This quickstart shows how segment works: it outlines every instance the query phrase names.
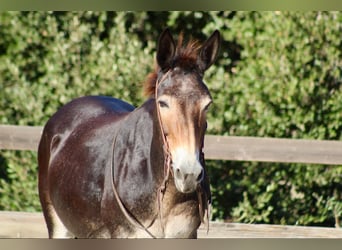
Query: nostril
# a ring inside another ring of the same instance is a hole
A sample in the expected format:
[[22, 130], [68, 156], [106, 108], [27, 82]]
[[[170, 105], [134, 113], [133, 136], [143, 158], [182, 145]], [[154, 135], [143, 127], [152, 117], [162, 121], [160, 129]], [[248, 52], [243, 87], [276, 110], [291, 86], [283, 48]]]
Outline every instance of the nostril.
[[175, 173], [177, 178], [180, 178], [181, 177], [181, 173], [179, 168], [176, 168], [176, 173]]
[[202, 169], [200, 174], [198, 175], [197, 180], [199, 182], [201, 182], [203, 178], [204, 174], [204, 173], [203, 169]]

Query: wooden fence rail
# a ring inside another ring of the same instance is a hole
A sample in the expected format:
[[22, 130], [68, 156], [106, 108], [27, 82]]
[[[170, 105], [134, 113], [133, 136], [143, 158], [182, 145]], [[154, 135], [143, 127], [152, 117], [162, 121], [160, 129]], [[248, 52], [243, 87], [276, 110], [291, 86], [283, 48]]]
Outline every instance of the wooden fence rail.
[[[248, 161], [309, 163], [310, 164], [342, 165], [342, 141], [304, 140], [269, 138], [219, 136], [207, 135], [205, 139], [205, 146], [204, 151], [207, 159], [218, 160], [225, 160]], [[342, 238], [342, 229], [338, 228], [305, 227], [293, 226], [267, 225], [256, 225], [236, 223], [221, 223], [211, 222], [209, 234], [206, 234], [204, 228], [201, 227], [198, 232], [199, 238], [242, 238], [246, 237], [259, 238], [327, 238]], [[6, 212], [0, 212], [0, 238], [15, 238], [19, 237], [38, 238], [47, 237], [47, 232], [43, 218], [41, 213]], [[0, 125], [0, 149], [11, 150], [31, 150], [36, 151], [42, 131], [42, 127]]]
[[[210, 229], [208, 235], [206, 228], [202, 226], [198, 229], [198, 237], [201, 238], [342, 238], [342, 230], [337, 228], [308, 227], [300, 226], [285, 226], [277, 225], [255, 224], [229, 223], [211, 222], [209, 228]], [[41, 213], [18, 212], [10, 212], [2, 211], [0, 214], [0, 238], [47, 238], [47, 231], [43, 216]]]
[[[306, 163], [336, 165], [342, 165], [342, 141], [313, 140], [295, 139], [263, 138], [249, 137], [221, 136], [207, 135], [205, 138], [205, 144], [204, 151], [207, 159], [224, 160], [251, 161], [276, 162], [283, 162]], [[19, 126], [7, 125], [0, 125], [0, 149], [19, 150], [37, 150], [38, 144], [42, 131], [42, 127]]]

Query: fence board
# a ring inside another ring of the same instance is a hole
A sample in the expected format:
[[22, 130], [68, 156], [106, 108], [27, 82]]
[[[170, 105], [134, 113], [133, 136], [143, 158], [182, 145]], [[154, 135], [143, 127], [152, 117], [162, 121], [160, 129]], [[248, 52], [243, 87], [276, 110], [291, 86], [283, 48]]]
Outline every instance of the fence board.
[[[227, 223], [215, 222], [211, 222], [209, 233], [207, 234], [206, 230], [202, 225], [198, 231], [198, 238], [342, 238], [342, 229], [336, 228], [311, 227], [295, 226], [283, 226], [277, 225], [255, 224]], [[1, 224], [0, 229], [0, 238], [47, 238], [47, 230], [42, 213], [12, 212], [0, 211], [0, 217]]]
[[[207, 159], [224, 160], [251, 161], [278, 162], [312, 163], [317, 164], [342, 165], [342, 141], [313, 140], [295, 139], [263, 138], [249, 137], [221, 136], [207, 135], [205, 138], [205, 144], [204, 151]], [[19, 126], [7, 125], [0, 125], [0, 149], [21, 150], [37, 150], [38, 144], [42, 131], [42, 127]]]
[[206, 155], [206, 159], [219, 159], [226, 160], [249, 161], [280, 162], [312, 163], [319, 164], [342, 165], [342, 141], [313, 140], [295, 139], [264, 138], [248, 137], [224, 136], [214, 136], [210, 135], [205, 137], [205, 145], [204, 150]]
[[44, 219], [42, 213], [15, 212], [0, 211], [0, 238], [47, 238], [48, 236], [47, 230]]
[[[268, 138], [221, 136], [207, 135], [205, 141], [205, 146], [204, 151], [207, 159], [247, 161], [284, 162], [312, 163], [317, 164], [342, 165], [342, 141], [304, 140]], [[205, 229], [201, 227], [198, 232], [199, 238], [225, 238], [229, 237], [238, 238], [250, 237], [257, 238], [318, 238], [322, 237], [327, 238], [342, 238], [342, 229], [328, 228], [287, 226], [273, 225], [255, 225], [235, 223], [220, 223], [210, 222], [210, 234], [206, 234]], [[0, 212], [0, 238], [47, 238], [47, 233], [45, 223], [41, 213]], [[37, 150], [38, 144], [42, 131], [42, 127], [17, 126], [7, 125], [0, 125], [0, 149], [17, 150]]]
[[42, 127], [26, 126], [3, 125], [0, 125], [0, 149], [19, 150], [37, 150], [40, 138], [42, 131]]
[[290, 226], [278, 225], [256, 224], [228, 223], [210, 222], [210, 229], [208, 235], [205, 228], [201, 226], [198, 231], [198, 238], [342, 238], [342, 229], [338, 228], [309, 227], [305, 226]]

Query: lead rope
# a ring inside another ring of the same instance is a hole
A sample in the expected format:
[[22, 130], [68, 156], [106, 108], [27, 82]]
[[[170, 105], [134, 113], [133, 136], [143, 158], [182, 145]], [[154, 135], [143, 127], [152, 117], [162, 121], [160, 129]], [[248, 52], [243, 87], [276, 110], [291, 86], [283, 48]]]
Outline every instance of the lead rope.
[[[158, 190], [157, 199], [158, 197], [158, 212], [162, 231], [164, 235], [164, 226], [162, 220], [162, 202], [164, 194], [166, 189], [166, 185], [169, 177], [171, 161], [171, 155], [169, 149], [167, 140], [163, 130], [160, 115], [159, 109], [157, 103], [156, 104], [158, 121], [160, 126], [163, 140], [163, 148], [165, 157], [164, 164], [164, 178], [162, 183]], [[114, 152], [116, 137], [115, 137], [112, 144], [112, 149], [111, 170], [110, 168], [111, 174], [111, 183], [113, 192], [119, 206], [121, 210], [126, 218], [132, 225], [145, 231], [149, 235], [153, 238], [157, 238], [147, 229], [153, 224], [156, 219], [157, 215], [153, 218], [150, 224], [146, 227], [131, 213], [128, 210], [123, 203], [121, 199], [115, 186], [114, 179]], [[160, 81], [157, 81], [156, 86], [155, 97], [157, 97], [157, 88]], [[162, 78], [162, 81], [168, 75], [168, 71]]]
[[153, 238], [157, 238], [147, 229], [152, 226], [152, 225], [155, 220], [155, 218], [152, 220], [150, 224], [146, 227], [131, 213], [128, 210], [123, 203], [119, 195], [115, 186], [114, 179], [114, 148], [116, 140], [116, 136], [112, 144], [112, 152], [111, 167], [110, 172], [111, 170], [111, 183], [113, 192], [119, 206], [124, 215], [129, 222], [136, 227], [141, 229], [143, 230], [149, 235]]
[[207, 195], [205, 191], [203, 194], [201, 186], [199, 185], [196, 191], [199, 203], [199, 213], [201, 220], [201, 221], [205, 226], [207, 230], [206, 230], [208, 235], [209, 231], [209, 226], [210, 208], [210, 204], [208, 200], [207, 203], [203, 210], [203, 201], [202, 196], [204, 193], [204, 200], [207, 200]]
[[[170, 71], [167, 71], [165, 75], [161, 79], [156, 82], [155, 93], [155, 98], [157, 113], [158, 120], [162, 136], [163, 141], [164, 161], [164, 177], [163, 181], [161, 185], [158, 189], [157, 197], [158, 205], [158, 211], [160, 222], [161, 228], [164, 235], [164, 226], [162, 212], [162, 203], [166, 188], [169, 177], [171, 165], [171, 160], [172, 160], [167, 138], [162, 127], [162, 124], [159, 107], [157, 101], [157, 90], [160, 82], [162, 82], [168, 75]], [[128, 210], [123, 203], [119, 195], [115, 186], [114, 179], [114, 148], [116, 140], [116, 136], [113, 141], [112, 148], [111, 171], [111, 180], [112, 188], [114, 195], [121, 210], [126, 218], [132, 225], [145, 231], [149, 235], [153, 238], [157, 238], [147, 229], [155, 222], [156, 216], [152, 220], [150, 224], [146, 227], [131, 213]], [[196, 191], [197, 193], [199, 204], [199, 212], [202, 223], [206, 224], [207, 230], [207, 234], [209, 230], [209, 211], [208, 213], [209, 205], [209, 201], [206, 207], [203, 212], [202, 188], [201, 188], [200, 184]], [[207, 196], [204, 191], [205, 199], [207, 201]], [[206, 217], [206, 223], [203, 221], [204, 217]]]
[[[207, 231], [207, 235], [209, 232], [209, 221], [211, 213], [211, 199], [210, 186], [209, 188], [210, 182], [208, 177], [206, 173], [202, 181], [204, 184], [204, 188], [200, 183], [197, 190], [197, 194], [199, 202], [199, 210], [201, 221], [206, 227]], [[205, 157], [203, 151], [203, 143], [202, 145], [202, 149], [200, 155], [200, 161], [203, 166], [205, 172], [206, 172], [205, 159]], [[203, 203], [202, 194], [204, 197], [204, 201]], [[209, 186], [207, 188], [206, 184], [207, 185]]]
[[157, 197], [158, 203], [158, 211], [161, 228], [161, 229], [164, 235], [164, 227], [162, 211], [163, 211], [162, 203], [163, 199], [166, 189], [167, 182], [168, 182], [171, 165], [171, 154], [169, 149], [169, 145], [165, 134], [162, 125], [159, 106], [157, 102], [157, 92], [160, 82], [162, 82], [168, 75], [170, 71], [167, 71], [165, 75], [159, 80], [157, 80], [155, 88], [155, 102], [157, 113], [157, 114], [159, 125], [161, 132], [163, 141], [164, 161], [164, 177], [163, 181], [161, 185], [158, 189]]

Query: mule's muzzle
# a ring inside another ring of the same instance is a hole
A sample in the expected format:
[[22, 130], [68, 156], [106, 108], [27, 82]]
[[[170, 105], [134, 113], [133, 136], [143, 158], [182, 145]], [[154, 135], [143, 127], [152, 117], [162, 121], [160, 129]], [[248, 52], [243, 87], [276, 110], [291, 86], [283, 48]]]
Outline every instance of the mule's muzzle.
[[185, 171], [180, 168], [175, 168], [174, 171], [174, 178], [176, 187], [180, 192], [185, 193], [191, 193], [195, 191], [203, 179], [204, 175], [204, 171], [203, 168], [198, 169], [198, 171], [194, 171], [190, 172]]

